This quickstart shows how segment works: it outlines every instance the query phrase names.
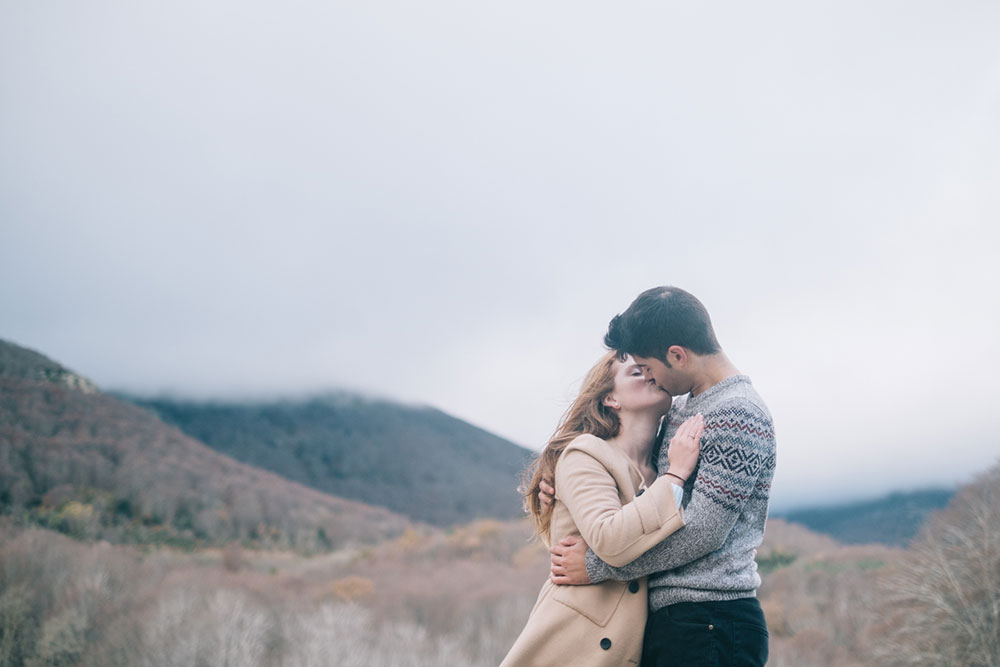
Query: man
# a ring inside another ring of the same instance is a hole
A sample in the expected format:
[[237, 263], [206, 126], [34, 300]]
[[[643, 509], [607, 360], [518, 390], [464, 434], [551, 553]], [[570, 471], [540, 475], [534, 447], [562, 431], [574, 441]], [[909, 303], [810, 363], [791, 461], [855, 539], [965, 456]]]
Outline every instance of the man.
[[[609, 579], [625, 581], [648, 575], [650, 615], [647, 622], [642, 661], [644, 667], [719, 665], [764, 665], [768, 655], [768, 636], [764, 617], [755, 595], [760, 582], [753, 555], [763, 539], [770, 487], [775, 465], [775, 437], [770, 413], [746, 376], [740, 374], [719, 346], [706, 309], [692, 294], [674, 287], [656, 287], [640, 294], [625, 312], [611, 320], [604, 344], [622, 354], [631, 354], [647, 376], [675, 397], [661, 442], [668, 442], [684, 419], [702, 412], [705, 424], [699, 464], [685, 484], [684, 505], [686, 526], [628, 565], [613, 568], [596, 557], [579, 538], [568, 538], [552, 548], [552, 582], [570, 585], [597, 583]], [[667, 472], [669, 464], [664, 446], [658, 456], [659, 475]]]

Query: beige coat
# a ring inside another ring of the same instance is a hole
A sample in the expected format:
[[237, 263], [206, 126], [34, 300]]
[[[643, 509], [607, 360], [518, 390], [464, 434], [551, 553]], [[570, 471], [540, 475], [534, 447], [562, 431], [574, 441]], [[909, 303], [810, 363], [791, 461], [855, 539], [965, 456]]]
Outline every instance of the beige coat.
[[[571, 442], [559, 457], [555, 472], [556, 502], [553, 509], [550, 538], [553, 544], [569, 535], [581, 536], [601, 559], [614, 566], [626, 565], [684, 525], [682, 510], [676, 504], [669, 479], [662, 476], [647, 488], [638, 470], [617, 447], [593, 435], [581, 435]], [[574, 667], [635, 665], [639, 663], [647, 612], [647, 589], [646, 578], [630, 582], [609, 581], [587, 586], [557, 586], [548, 581], [544, 583], [526, 626], [502, 663], [502, 667], [546, 667], [550, 665], [570, 665]]]

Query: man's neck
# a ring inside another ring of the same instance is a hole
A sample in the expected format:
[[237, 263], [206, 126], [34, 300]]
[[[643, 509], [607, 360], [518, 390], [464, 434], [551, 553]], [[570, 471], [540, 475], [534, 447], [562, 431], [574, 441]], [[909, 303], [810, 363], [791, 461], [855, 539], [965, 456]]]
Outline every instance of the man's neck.
[[739, 374], [739, 370], [730, 361], [723, 351], [713, 355], [707, 355], [699, 358], [699, 365], [690, 392], [692, 397], [700, 394], [726, 379]]

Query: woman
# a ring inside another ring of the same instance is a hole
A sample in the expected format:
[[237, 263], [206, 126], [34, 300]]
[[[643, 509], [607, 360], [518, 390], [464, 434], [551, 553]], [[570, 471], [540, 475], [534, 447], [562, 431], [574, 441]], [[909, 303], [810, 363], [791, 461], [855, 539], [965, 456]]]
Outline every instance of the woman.
[[[704, 424], [700, 414], [680, 426], [669, 448], [670, 472], [658, 479], [652, 463], [654, 439], [661, 418], [670, 408], [672, 397], [647, 379], [629, 356], [620, 361], [615, 352], [608, 352], [586, 376], [580, 394], [568, 410], [556, 432], [535, 463], [531, 479], [524, 490], [524, 503], [534, 518], [538, 534], [550, 545], [565, 537], [579, 534], [602, 560], [613, 565], [627, 564], [685, 524], [674, 489], [680, 489], [695, 467]], [[588, 586], [558, 586], [546, 580], [526, 625], [501, 667], [563, 665], [583, 666], [639, 664], [647, 609], [646, 578], [630, 582], [609, 581]], [[555, 478], [556, 499], [550, 508], [539, 503], [537, 494], [542, 477]]]

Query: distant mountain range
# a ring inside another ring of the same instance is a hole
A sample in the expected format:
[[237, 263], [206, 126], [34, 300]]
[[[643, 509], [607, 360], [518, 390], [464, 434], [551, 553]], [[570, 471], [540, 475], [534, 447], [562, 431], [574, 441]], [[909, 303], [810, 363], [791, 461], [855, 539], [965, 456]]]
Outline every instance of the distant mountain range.
[[[449, 526], [480, 518], [515, 518], [522, 515], [516, 489], [522, 469], [534, 455], [530, 451], [432, 408], [409, 406], [340, 392], [303, 400], [246, 403], [145, 399], [104, 394], [90, 381], [37, 352], [0, 340], [0, 512], [79, 536], [138, 542], [219, 543], [234, 539], [311, 550], [352, 542], [376, 541], [402, 532], [413, 521]], [[945, 506], [954, 493], [944, 489], [892, 494], [882, 499], [774, 514], [845, 543], [907, 544], [932, 512]]]
[[[483, 519], [440, 529], [379, 507], [330, 495], [217, 452], [156, 416], [161, 414], [229, 448], [312, 483], [372, 494], [373, 502], [409, 503], [406, 514], [445, 522], [449, 511], [457, 515], [519, 514], [513, 489], [525, 451], [439, 412], [341, 394], [295, 402], [224, 404], [146, 401], [143, 408], [101, 392], [92, 382], [34, 351], [0, 342], [0, 665], [141, 664], [152, 656], [185, 656], [200, 664], [326, 664], [332, 655], [360, 655], [369, 664], [496, 665], [519, 633], [550, 566], [548, 553], [527, 519]], [[882, 665], [889, 653], [902, 655], [898, 664], [987, 664], [997, 645], [998, 551], [999, 463], [966, 486], [929, 522], [926, 517], [953, 496], [951, 491], [898, 492], [880, 500], [790, 512], [770, 519], [756, 558], [763, 582], [758, 594], [770, 631], [772, 662], [791, 665]], [[926, 660], [928, 648], [944, 647], [953, 658]], [[984, 623], [982, 632], [958, 636], [951, 629]], [[883, 545], [906, 542], [923, 524], [924, 532], [906, 549]]]
[[409, 406], [340, 392], [304, 400], [249, 403], [127, 398], [155, 412], [162, 419], [227, 456], [270, 471], [323, 492], [389, 508], [414, 519], [442, 526], [488, 517], [512, 519], [523, 515], [517, 490], [520, 474], [533, 456], [533, 452], [433, 408]]
[[232, 540], [311, 551], [355, 543], [375, 543], [402, 533], [412, 523], [385, 509], [330, 496], [222, 455], [161, 421], [151, 412], [102, 393], [93, 383], [34, 351], [0, 340], [0, 513], [31, 524], [53, 528], [76, 537], [121, 542], [160, 543], [182, 546], [225, 543]]
[[905, 546], [915, 537], [931, 513], [944, 508], [955, 494], [955, 490], [941, 489], [930, 489], [907, 492], [895, 492], [878, 499], [845, 503], [838, 505], [794, 510], [773, 515], [788, 521], [801, 524], [816, 532], [826, 534], [845, 544], [872, 544], [877, 543], [895, 546]]

